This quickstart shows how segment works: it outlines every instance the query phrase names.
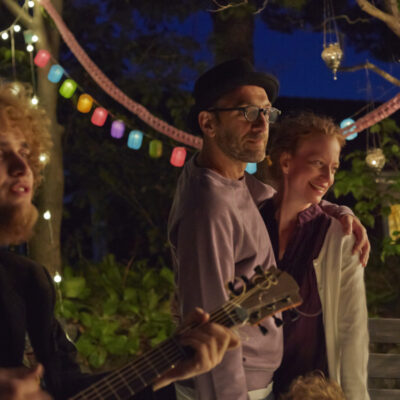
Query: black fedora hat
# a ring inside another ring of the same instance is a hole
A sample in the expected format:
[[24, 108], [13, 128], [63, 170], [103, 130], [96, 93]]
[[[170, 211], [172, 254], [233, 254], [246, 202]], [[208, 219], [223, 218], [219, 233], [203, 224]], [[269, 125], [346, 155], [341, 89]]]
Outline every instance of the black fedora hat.
[[197, 79], [194, 87], [193, 94], [195, 102], [190, 111], [188, 117], [188, 124], [190, 129], [193, 133], [202, 134], [198, 122], [198, 116], [199, 112], [213, 106], [219, 98], [240, 86], [249, 85], [259, 86], [265, 89], [269, 99], [272, 103], [276, 100], [279, 89], [279, 82], [276, 77], [268, 73], [261, 72], [257, 72], [249, 61], [245, 59], [239, 58], [224, 62], [207, 71]]

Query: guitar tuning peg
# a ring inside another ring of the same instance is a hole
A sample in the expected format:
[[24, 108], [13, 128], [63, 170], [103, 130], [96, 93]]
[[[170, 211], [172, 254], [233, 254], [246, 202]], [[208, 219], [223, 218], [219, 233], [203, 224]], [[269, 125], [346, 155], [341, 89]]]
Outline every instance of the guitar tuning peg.
[[296, 309], [289, 309], [291, 310], [287, 310], [291, 322], [294, 322], [299, 319], [300, 315], [297, 311]]
[[232, 281], [228, 282], [228, 286], [227, 284], [229, 290], [232, 296], [233, 295], [235, 296], [236, 295], [233, 282]]
[[262, 275], [264, 274], [264, 272], [260, 265], [256, 266], [254, 269], [255, 273]]
[[283, 320], [279, 318], [277, 318], [274, 314], [273, 318], [275, 323], [277, 327], [279, 327], [283, 325]]
[[261, 332], [264, 336], [268, 333], [268, 329], [263, 326], [264, 325], [259, 324], [258, 326]]

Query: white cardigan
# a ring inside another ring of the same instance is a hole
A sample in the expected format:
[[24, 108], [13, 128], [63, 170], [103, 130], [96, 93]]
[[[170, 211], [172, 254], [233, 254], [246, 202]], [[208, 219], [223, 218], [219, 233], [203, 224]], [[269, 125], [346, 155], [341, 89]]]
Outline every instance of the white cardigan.
[[367, 369], [369, 349], [368, 319], [364, 281], [363, 277], [364, 271], [360, 263], [358, 254], [351, 254], [355, 238], [351, 235], [344, 236], [341, 225], [336, 219], [332, 219], [331, 224], [327, 232], [322, 249], [317, 259], [313, 260], [319, 292], [322, 305], [329, 373], [330, 377], [341, 385], [347, 400], [370, 400], [367, 388]]

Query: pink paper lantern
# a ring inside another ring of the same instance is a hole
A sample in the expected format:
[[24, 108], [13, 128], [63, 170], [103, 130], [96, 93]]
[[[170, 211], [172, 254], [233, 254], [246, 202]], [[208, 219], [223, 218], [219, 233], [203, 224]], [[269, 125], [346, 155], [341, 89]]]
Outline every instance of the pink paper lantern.
[[186, 157], [186, 151], [185, 147], [175, 147], [172, 152], [171, 154], [170, 161], [171, 164], [176, 167], [182, 167], [184, 164]]
[[103, 126], [106, 120], [108, 115], [108, 111], [105, 109], [101, 107], [97, 107], [94, 111], [91, 118], [91, 122], [95, 125], [98, 126]]
[[44, 49], [38, 51], [34, 59], [34, 63], [39, 67], [41, 67], [41, 68], [46, 66], [51, 57], [50, 53], [46, 50], [42, 50]]

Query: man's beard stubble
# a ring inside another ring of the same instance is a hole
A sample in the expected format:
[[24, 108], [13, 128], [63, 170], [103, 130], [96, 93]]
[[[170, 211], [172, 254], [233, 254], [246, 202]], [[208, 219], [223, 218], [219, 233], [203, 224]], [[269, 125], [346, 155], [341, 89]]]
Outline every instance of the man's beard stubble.
[[0, 207], [0, 245], [20, 244], [29, 240], [33, 233], [33, 229], [38, 217], [38, 212], [35, 206], [30, 203], [29, 205], [17, 206], [6, 206]]

